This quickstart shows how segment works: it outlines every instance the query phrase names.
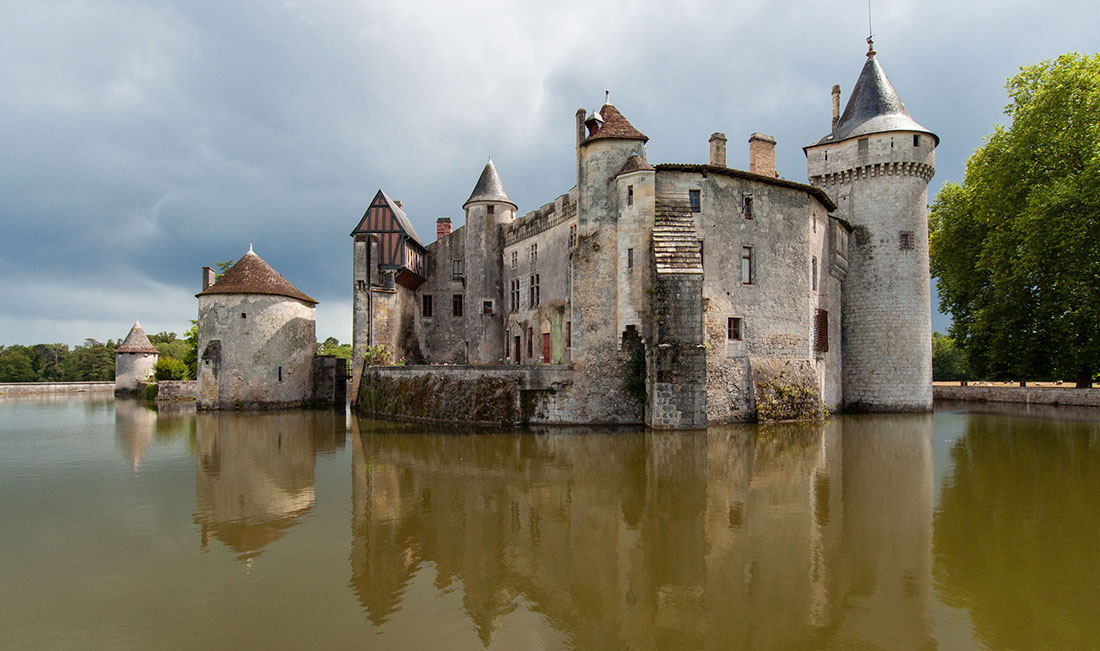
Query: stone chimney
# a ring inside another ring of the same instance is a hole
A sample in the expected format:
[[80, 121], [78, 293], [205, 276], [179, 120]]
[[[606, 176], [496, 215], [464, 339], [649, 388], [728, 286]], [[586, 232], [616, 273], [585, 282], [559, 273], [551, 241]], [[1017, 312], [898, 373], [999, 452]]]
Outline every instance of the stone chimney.
[[204, 266], [202, 269], [202, 289], [205, 290], [214, 284], [216, 276], [215, 272], [210, 266]]
[[437, 240], [442, 238], [452, 232], [452, 223], [450, 217], [442, 217], [437, 219]]
[[839, 85], [834, 85], [832, 89], [832, 130], [835, 131], [840, 115], [840, 98], [841, 90]]
[[577, 108], [576, 117], [576, 143], [578, 148], [586, 136], [585, 122], [586, 114], [586, 109], [582, 108]]
[[715, 166], [726, 167], [726, 147], [727, 139], [724, 133], [716, 132], [711, 135], [709, 140], [710, 146], [710, 164]]
[[753, 133], [749, 140], [750, 172], [756, 174], [772, 177], [776, 177], [775, 160], [775, 147], [776, 141], [773, 137], [759, 133]]

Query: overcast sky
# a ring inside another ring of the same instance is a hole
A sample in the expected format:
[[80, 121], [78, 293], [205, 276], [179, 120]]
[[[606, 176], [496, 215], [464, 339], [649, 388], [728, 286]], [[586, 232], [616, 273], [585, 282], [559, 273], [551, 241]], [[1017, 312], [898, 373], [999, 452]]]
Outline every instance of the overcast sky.
[[[831, 86], [840, 83], [845, 102], [863, 64], [868, 25], [865, 1], [760, 3], [739, 0], [507, 2], [302, 0], [137, 0], [131, 1], [3, 0], [0, 17], [0, 344], [119, 339], [138, 317], [147, 331], [184, 331], [196, 314], [201, 266], [240, 257], [252, 242], [258, 254], [306, 293], [318, 299], [318, 336], [351, 340], [351, 231], [379, 187], [401, 201], [424, 242], [433, 241], [435, 218], [447, 215], [461, 226], [462, 206], [490, 155], [521, 214], [552, 200], [575, 184], [574, 112], [601, 106], [605, 94], [649, 140], [650, 162], [706, 162], [710, 133], [727, 133], [730, 167], [747, 168], [747, 137], [755, 130], [775, 136], [780, 176], [806, 182], [803, 147], [829, 132]], [[1100, 50], [1100, 11], [1095, 1], [874, 1], [872, 20], [879, 60], [915, 119], [941, 137], [929, 200], [944, 181], [961, 181], [966, 159], [995, 123], [1003, 122], [1004, 80], [1022, 66], [1069, 51]], [[933, 327], [945, 331], [948, 320], [934, 315]]]

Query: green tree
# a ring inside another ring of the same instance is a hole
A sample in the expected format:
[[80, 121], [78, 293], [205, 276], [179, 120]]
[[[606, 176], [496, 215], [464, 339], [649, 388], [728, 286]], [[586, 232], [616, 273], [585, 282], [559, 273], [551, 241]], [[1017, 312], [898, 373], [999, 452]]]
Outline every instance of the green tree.
[[187, 365], [183, 361], [170, 357], [159, 357], [154, 367], [154, 377], [157, 381], [168, 380], [183, 380], [187, 379], [189, 371]]
[[30, 382], [38, 379], [32, 365], [31, 357], [24, 346], [10, 346], [0, 350], [0, 382]]
[[114, 379], [114, 350], [117, 344], [110, 340], [105, 344], [90, 338], [85, 340], [84, 344], [73, 349], [65, 360], [62, 370], [63, 381], [108, 381]]
[[230, 268], [237, 262], [233, 259], [222, 262], [218, 262], [214, 263], [218, 270], [215, 275], [215, 281], [221, 279]]
[[963, 351], [974, 374], [993, 379], [1075, 379], [1078, 386], [1089, 386], [1100, 363], [1100, 55], [1069, 54], [1024, 68], [1005, 84], [1011, 101], [1005, 109], [1011, 126], [998, 126], [969, 159], [963, 184], [947, 183], [936, 197], [930, 217], [931, 272], [938, 280], [941, 309], [953, 315], [951, 334]]
[[339, 358], [346, 359], [350, 359], [352, 355], [352, 348], [351, 344], [340, 344], [337, 338], [333, 337], [329, 337], [323, 342], [317, 342], [318, 354], [323, 355], [333, 355]]
[[190, 320], [191, 326], [185, 334], [185, 341], [188, 347], [182, 359], [187, 364], [190, 379], [197, 379], [198, 333], [198, 324], [197, 320]]
[[963, 353], [957, 346], [953, 338], [935, 331], [932, 338], [932, 349], [933, 353], [932, 362], [933, 379], [939, 381], [958, 381], [970, 379], [969, 373]]

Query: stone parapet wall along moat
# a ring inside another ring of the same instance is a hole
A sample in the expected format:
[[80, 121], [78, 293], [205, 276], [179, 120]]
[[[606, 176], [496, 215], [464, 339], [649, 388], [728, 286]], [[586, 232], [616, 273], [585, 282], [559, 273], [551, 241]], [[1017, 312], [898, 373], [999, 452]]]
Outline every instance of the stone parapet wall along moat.
[[93, 382], [40, 382], [18, 383], [0, 383], [0, 395], [60, 393], [114, 392], [115, 382]]
[[945, 400], [975, 402], [996, 402], [1072, 406], [1100, 407], [1100, 388], [1046, 387], [992, 386], [942, 386], [938, 385], [933, 387], [934, 399]]

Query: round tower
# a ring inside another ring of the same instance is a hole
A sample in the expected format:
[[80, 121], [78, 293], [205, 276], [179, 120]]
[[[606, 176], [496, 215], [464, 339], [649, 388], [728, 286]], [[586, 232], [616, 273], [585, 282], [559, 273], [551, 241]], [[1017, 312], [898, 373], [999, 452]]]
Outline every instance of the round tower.
[[250, 246], [249, 251], [218, 280], [198, 294], [198, 337], [197, 408], [204, 409], [299, 407], [312, 397], [312, 362], [316, 353], [315, 300], [302, 292], [258, 256]]
[[148, 338], [139, 322], [136, 321], [122, 344], [115, 349], [115, 395], [123, 395], [136, 392], [138, 383], [147, 381], [154, 376], [154, 369], [159, 354]]
[[505, 351], [503, 320], [496, 316], [503, 313], [503, 261], [502, 256], [503, 238], [500, 226], [514, 221], [517, 206], [510, 198], [490, 157], [470, 196], [463, 206], [465, 212], [464, 247], [466, 257], [463, 268], [465, 291], [464, 321], [469, 363], [499, 361]]
[[[926, 411], [932, 408], [931, 341], [927, 201], [927, 186], [934, 173], [934, 154], [939, 138], [912, 119], [876, 58], [870, 38], [867, 59], [846, 106], [838, 118], [838, 89], [834, 88], [833, 132], [806, 148], [809, 182], [825, 190], [838, 206], [836, 215], [851, 225], [847, 248], [848, 273], [843, 285], [842, 330], [843, 400], [846, 409], [857, 411]], [[844, 255], [843, 247], [834, 242], [835, 255]]]

